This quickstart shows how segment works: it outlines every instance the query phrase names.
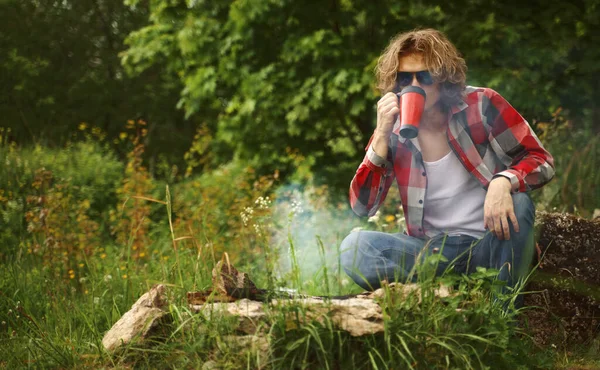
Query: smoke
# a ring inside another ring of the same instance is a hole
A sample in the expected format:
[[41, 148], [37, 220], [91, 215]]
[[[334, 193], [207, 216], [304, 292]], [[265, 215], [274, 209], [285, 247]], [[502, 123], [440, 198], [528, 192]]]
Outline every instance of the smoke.
[[272, 211], [274, 230], [271, 240], [271, 249], [277, 252], [278, 260], [279, 278], [289, 284], [296, 285], [295, 278], [304, 285], [319, 284], [328, 278], [325, 274], [341, 279], [342, 285], [347, 283], [345, 274], [339, 265], [340, 245], [342, 241], [360, 222], [349, 208], [347, 203], [333, 204], [326, 195], [326, 189], [312, 186], [301, 187], [296, 185], [288, 185], [278, 189]]

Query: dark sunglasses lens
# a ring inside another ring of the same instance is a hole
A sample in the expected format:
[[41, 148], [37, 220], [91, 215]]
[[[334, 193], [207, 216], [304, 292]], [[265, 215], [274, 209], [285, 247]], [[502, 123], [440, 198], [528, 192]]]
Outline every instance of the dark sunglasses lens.
[[413, 76], [413, 74], [409, 72], [399, 72], [398, 71], [396, 80], [398, 86], [401, 87], [407, 86], [411, 84]]
[[417, 79], [419, 82], [420, 83], [424, 85], [429, 85], [433, 84], [433, 79], [431, 75], [428, 71], [420, 71], [422, 72], [417, 72]]

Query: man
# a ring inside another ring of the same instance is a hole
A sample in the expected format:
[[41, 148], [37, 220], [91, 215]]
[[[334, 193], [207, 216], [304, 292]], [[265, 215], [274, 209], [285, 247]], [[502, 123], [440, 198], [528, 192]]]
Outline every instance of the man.
[[[442, 273], [451, 262], [455, 272], [472, 273], [477, 266], [498, 269], [500, 279], [512, 287], [527, 274], [534, 251], [534, 205], [526, 192], [546, 184], [554, 175], [553, 158], [543, 147], [527, 122], [504, 98], [491, 89], [465, 86], [466, 65], [453, 44], [439, 31], [426, 29], [399, 34], [390, 43], [378, 62], [377, 71], [378, 86], [384, 95], [377, 104], [377, 126], [366, 149], [366, 154], [351, 183], [350, 200], [353, 211], [362, 216], [373, 216], [384, 200], [394, 178], [398, 186], [407, 228], [406, 233], [391, 234], [372, 231], [352, 232], [342, 243], [341, 262], [346, 272], [357, 284], [366, 289], [377, 289], [383, 280], [405, 282], [412, 274], [413, 266], [425, 255], [441, 252], [448, 261], [439, 266], [438, 273]], [[417, 138], [407, 139], [399, 135], [399, 100], [397, 92], [409, 85], [418, 86], [427, 93]]]

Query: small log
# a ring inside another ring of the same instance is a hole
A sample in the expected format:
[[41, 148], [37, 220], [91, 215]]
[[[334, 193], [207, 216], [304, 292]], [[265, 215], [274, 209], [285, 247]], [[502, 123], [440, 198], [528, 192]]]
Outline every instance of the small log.
[[[251, 300], [246, 298], [227, 303], [221, 302], [211, 303], [205, 301], [199, 304], [193, 300], [189, 302], [191, 311], [213, 317], [213, 315], [238, 317], [238, 331], [251, 335], [255, 335], [268, 330], [270, 322], [267, 312], [272, 308], [283, 311], [291, 307], [301, 307], [303, 313], [302, 317], [291, 316], [286, 325], [287, 330], [296, 329], [298, 325], [314, 321], [323, 323], [327, 317], [337, 329], [343, 330], [356, 337], [384, 332], [384, 326], [382, 310], [377, 301], [389, 294], [399, 297], [405, 297], [409, 294], [416, 294], [420, 296], [420, 287], [416, 284], [402, 284], [392, 283], [374, 291], [340, 298], [300, 296], [296, 297], [291, 296], [270, 300], [269, 310], [266, 310], [267, 303]], [[438, 297], [446, 297], [451, 294], [448, 288], [442, 286], [434, 292]]]
[[108, 351], [112, 351], [135, 340], [143, 341], [156, 331], [167, 318], [168, 313], [163, 309], [166, 305], [165, 293], [166, 289], [165, 285], [160, 284], [155, 286], [139, 298], [137, 302], [133, 304], [131, 309], [121, 317], [105, 335], [102, 341], [103, 347]]
[[[296, 329], [298, 324], [307, 323], [314, 320], [323, 324], [325, 317], [329, 317], [334, 325], [340, 329], [348, 332], [353, 336], [359, 336], [378, 333], [384, 330], [382, 311], [380, 306], [371, 298], [353, 298], [341, 300], [334, 300], [326, 301], [319, 297], [314, 298], [286, 299], [271, 301], [271, 308], [284, 309], [293, 305], [302, 307], [303, 314], [300, 318], [292, 315], [286, 323], [286, 330]], [[231, 303], [216, 303], [201, 305], [190, 305], [192, 312], [201, 313], [210, 317], [214, 315], [238, 317], [238, 325], [237, 330], [250, 335], [266, 332], [270, 326], [270, 322], [265, 303], [246, 299], [242, 299]]]

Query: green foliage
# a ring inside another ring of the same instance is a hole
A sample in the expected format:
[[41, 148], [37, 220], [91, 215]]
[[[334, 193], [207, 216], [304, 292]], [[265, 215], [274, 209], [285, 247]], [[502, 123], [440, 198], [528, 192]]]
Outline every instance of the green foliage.
[[[161, 66], [157, 66], [134, 78], [129, 78], [120, 63], [119, 52], [125, 48], [123, 41], [127, 35], [146, 24], [148, 13], [143, 6], [133, 10], [124, 5], [122, 0], [67, 0], [58, 2], [45, 0], [9, 0], [0, 2], [0, 48], [3, 52], [0, 68], [2, 79], [0, 86], [0, 115], [3, 120], [0, 125], [13, 129], [9, 138], [21, 145], [36, 143], [59, 147], [69, 140], [82, 122], [101, 128], [112, 139], [117, 137], [124, 122], [129, 119], [143, 118], [149, 123], [150, 131], [149, 139], [153, 144], [149, 156], [155, 156], [159, 153], [180, 157], [188, 146], [195, 128], [192, 122], [185, 122], [183, 115], [176, 110], [177, 94], [180, 88], [176, 74], [164, 73]], [[185, 143], [182, 149], [171, 144], [175, 142]]]
[[553, 154], [557, 172], [556, 178], [538, 192], [534, 193], [536, 197], [538, 210], [554, 211], [574, 213], [588, 218], [593, 216], [595, 210], [600, 209], [600, 175], [597, 170], [600, 159], [600, 135], [596, 133], [594, 127], [584, 127], [576, 128], [573, 122], [569, 120], [568, 121], [559, 109], [554, 115], [552, 122], [538, 124], [543, 130], [539, 138], [547, 144], [549, 150]]
[[193, 240], [182, 241], [182, 246], [186, 245], [214, 259], [221, 256], [222, 252], [228, 252], [234, 262], [241, 260], [248, 262], [258, 262], [262, 256], [265, 243], [269, 244], [267, 231], [261, 233], [257, 221], [248, 222], [243, 213], [251, 208], [253, 218], [256, 219], [265, 215], [270, 211], [265, 207], [258, 207], [257, 199], [272, 198], [277, 180], [277, 175], [257, 176], [252, 168], [241, 162], [233, 162], [210, 172], [191, 177], [173, 186], [173, 198], [174, 228], [178, 234], [194, 236]]
[[[0, 157], [4, 158], [4, 164], [0, 170], [0, 243], [4, 246], [0, 256], [13, 258], [17, 253], [21, 253], [18, 248], [25, 239], [28, 234], [36, 234], [40, 237], [32, 243], [24, 243], [24, 251], [40, 253], [53, 251], [51, 245], [67, 243], [55, 252], [85, 248], [89, 251], [97, 242], [98, 233], [96, 229], [108, 221], [108, 212], [116, 200], [115, 185], [121, 180], [123, 167], [114, 154], [101, 144], [91, 141], [70, 144], [60, 150], [46, 148], [39, 146], [31, 148], [20, 148], [14, 145], [0, 145]], [[93, 239], [97, 241], [86, 246], [84, 245]], [[39, 249], [43, 245], [50, 249]], [[88, 235], [89, 240], [82, 236]]]
[[183, 86], [180, 103], [188, 116], [201, 115], [217, 139], [213, 144], [217, 161], [230, 158], [231, 151], [261, 169], [280, 169], [285, 176], [294, 171], [282, 153], [290, 150], [312, 160], [311, 168], [319, 182], [325, 181], [336, 190], [346, 187], [374, 126], [374, 105], [378, 97], [373, 88], [373, 69], [376, 59], [392, 36], [398, 32], [416, 27], [435, 27], [447, 32], [464, 54], [470, 67], [469, 83], [496, 88], [531, 121], [547, 120], [556, 108], [563, 107], [578, 124], [597, 121], [600, 111], [597, 107], [598, 51], [592, 30], [600, 18], [600, 7], [597, 0], [566, 6], [560, 2], [517, 4], [469, 2], [409, 3], [392, 3], [381, 6], [362, 1], [344, 1], [327, 4], [311, 2], [300, 5], [294, 1], [216, 1], [153, 1], [149, 7], [151, 25], [131, 34], [127, 41], [129, 48], [121, 56], [128, 71], [138, 73], [158, 63], [165, 63], [168, 70], [177, 71]]

